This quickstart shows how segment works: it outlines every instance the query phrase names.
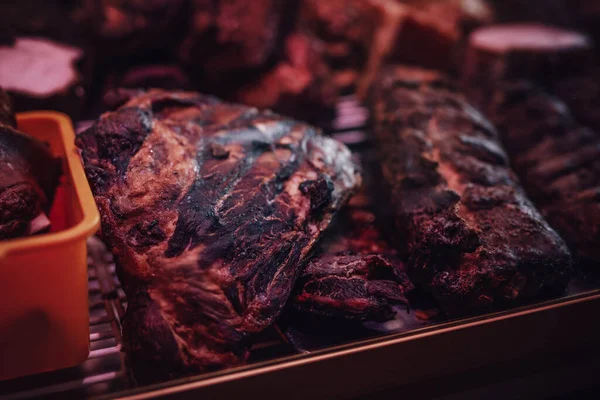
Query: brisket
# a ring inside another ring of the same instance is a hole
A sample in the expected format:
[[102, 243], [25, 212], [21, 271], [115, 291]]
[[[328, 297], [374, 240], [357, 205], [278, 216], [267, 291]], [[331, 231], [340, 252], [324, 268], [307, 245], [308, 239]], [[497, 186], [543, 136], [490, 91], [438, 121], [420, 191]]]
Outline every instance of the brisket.
[[384, 321], [393, 318], [395, 313], [391, 308], [392, 304], [407, 304], [406, 295], [412, 291], [413, 287], [404, 270], [404, 265], [398, 258], [395, 250], [391, 248], [383, 238], [375, 222], [375, 216], [371, 210], [372, 205], [367, 186], [363, 184], [361, 193], [350, 200], [349, 204], [340, 214], [321, 242], [318, 252], [301, 275], [292, 305], [297, 310], [304, 313], [355, 320], [367, 320]]
[[497, 125], [515, 168], [529, 195], [550, 223], [565, 239], [579, 265], [587, 270], [591, 268], [597, 275], [597, 268], [600, 261], [600, 135], [578, 124], [573, 118], [567, 106], [561, 101], [529, 83], [517, 82], [498, 85], [487, 110], [490, 117]]
[[545, 221], [525, 195], [508, 165], [507, 157], [494, 127], [455, 91], [452, 84], [435, 72], [397, 67], [387, 69], [381, 73], [373, 89], [370, 103], [374, 125], [374, 134], [381, 164], [382, 179], [388, 194], [388, 207], [397, 232], [398, 247], [409, 257], [408, 271], [414, 283], [429, 291], [448, 314], [461, 314], [529, 299], [545, 294], [554, 294], [564, 290], [568, 280], [571, 260], [565, 243]]
[[268, 112], [222, 102], [214, 98], [193, 93], [152, 90], [132, 98], [116, 111], [104, 115], [89, 129], [78, 136], [77, 143], [81, 149], [86, 171], [102, 217], [101, 236], [115, 256], [119, 273], [128, 301], [128, 310], [123, 322], [124, 347], [130, 358], [137, 378], [144, 382], [241, 364], [247, 359], [249, 339], [270, 325], [280, 313], [315, 243], [336, 212], [359, 184], [360, 178], [345, 145], [321, 135], [309, 126]]

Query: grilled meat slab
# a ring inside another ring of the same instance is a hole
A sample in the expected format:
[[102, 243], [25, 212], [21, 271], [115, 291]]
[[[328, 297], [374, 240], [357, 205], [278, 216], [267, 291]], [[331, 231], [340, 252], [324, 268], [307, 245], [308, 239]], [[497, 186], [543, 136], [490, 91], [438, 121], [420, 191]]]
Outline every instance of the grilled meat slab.
[[340, 214], [321, 242], [318, 253], [310, 262], [299, 279], [298, 291], [293, 300], [293, 307], [300, 312], [344, 319], [385, 321], [394, 317], [394, 313], [391, 304], [408, 304], [406, 295], [414, 289], [406, 274], [404, 265], [397, 256], [396, 252], [383, 238], [375, 222], [375, 216], [371, 210], [372, 204], [367, 187], [363, 185], [361, 193], [350, 200], [349, 204]]
[[597, 270], [600, 260], [600, 137], [597, 133], [578, 124], [563, 102], [531, 84], [526, 82], [499, 84], [487, 110], [490, 117], [497, 125], [517, 173], [525, 186], [529, 195], [550, 223], [565, 239], [577, 261], [582, 267]]
[[408, 272], [415, 283], [428, 290], [448, 314], [460, 314], [563, 290], [568, 280], [571, 259], [565, 243], [541, 216], [525, 195], [508, 165], [506, 154], [500, 143], [496, 130], [480, 113], [466, 103], [445, 79], [434, 72], [399, 67], [383, 70], [372, 91], [371, 108], [383, 182], [387, 189], [390, 212], [398, 233], [399, 245], [409, 258]]
[[90, 183], [102, 216], [101, 236], [115, 256], [128, 301], [128, 308], [123, 327], [125, 351], [129, 354], [138, 378], [142, 381], [168, 378], [191, 372], [209, 371], [242, 363], [247, 357], [248, 338], [271, 324], [282, 309], [313, 246], [336, 212], [359, 184], [360, 178], [347, 148], [339, 142], [322, 136], [309, 126], [268, 112], [222, 102], [214, 98], [192, 93], [153, 90], [134, 97], [117, 110], [104, 115], [77, 139]]

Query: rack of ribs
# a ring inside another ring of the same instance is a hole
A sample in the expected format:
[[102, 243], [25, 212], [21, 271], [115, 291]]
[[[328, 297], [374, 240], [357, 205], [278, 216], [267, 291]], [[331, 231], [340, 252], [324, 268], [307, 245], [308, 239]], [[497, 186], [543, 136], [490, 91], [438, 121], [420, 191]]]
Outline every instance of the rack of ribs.
[[577, 123], [564, 103], [529, 82], [499, 83], [487, 109], [488, 115], [496, 124], [505, 144], [515, 169], [533, 201], [550, 223], [565, 239], [578, 264], [590, 272], [597, 270], [600, 259], [600, 138], [597, 133]]
[[262, 331], [278, 316], [315, 244], [333, 216], [360, 184], [360, 176], [344, 144], [321, 135], [312, 127], [269, 112], [223, 102], [218, 99], [194, 93], [152, 90], [138, 93], [115, 111], [104, 114], [92, 127], [79, 135], [77, 141], [102, 219], [101, 236], [115, 256], [119, 273], [128, 301], [128, 310], [123, 322], [124, 345], [138, 381], [145, 382], [238, 365], [246, 360], [252, 335]]
[[447, 314], [457, 315], [509, 304], [564, 290], [569, 276], [571, 260], [567, 246], [542, 217], [524, 193], [508, 165], [507, 157], [494, 127], [455, 91], [452, 83], [436, 72], [402, 67], [390, 67], [381, 72], [371, 92], [370, 103], [383, 183], [387, 193], [387, 203], [397, 234], [399, 248], [408, 257], [408, 272], [413, 282], [428, 291]]

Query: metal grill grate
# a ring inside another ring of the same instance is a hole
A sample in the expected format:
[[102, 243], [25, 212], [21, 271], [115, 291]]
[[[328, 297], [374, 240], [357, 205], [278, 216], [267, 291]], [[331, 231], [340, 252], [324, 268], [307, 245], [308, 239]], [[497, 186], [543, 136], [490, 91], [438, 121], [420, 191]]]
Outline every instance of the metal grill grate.
[[79, 366], [58, 371], [22, 378], [0, 383], [0, 392], [7, 396], [6, 399], [45, 398], [88, 397], [119, 391], [131, 386], [131, 380], [127, 372], [125, 361], [121, 348], [120, 319], [124, 314], [126, 305], [125, 298], [110, 258], [97, 239], [91, 239], [89, 243], [89, 260], [88, 277], [90, 316], [90, 353], [88, 359]]
[[[121, 349], [122, 342], [120, 321], [126, 310], [126, 298], [115, 272], [115, 266], [110, 255], [98, 239], [92, 238], [89, 242], [88, 269], [89, 285], [90, 327], [90, 354], [87, 360], [79, 366], [63, 370], [22, 378], [0, 383], [0, 397], [10, 399], [47, 398], [72, 398], [91, 397], [113, 394], [136, 386], [135, 381], [128, 370], [125, 356]], [[331, 135], [351, 147], [363, 145], [366, 136], [358, 127], [363, 127], [367, 117], [366, 112], [354, 97], [343, 98], [338, 104], [336, 120], [332, 124]], [[276, 326], [264, 332], [257, 339], [251, 350], [249, 363], [267, 360], [297, 352]]]

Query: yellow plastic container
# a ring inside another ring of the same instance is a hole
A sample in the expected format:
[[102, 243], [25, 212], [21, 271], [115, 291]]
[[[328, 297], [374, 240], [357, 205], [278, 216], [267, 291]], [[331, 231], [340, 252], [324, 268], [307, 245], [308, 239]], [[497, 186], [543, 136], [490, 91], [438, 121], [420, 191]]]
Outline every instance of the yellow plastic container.
[[84, 361], [89, 353], [89, 319], [88, 296], [87, 255], [86, 239], [95, 233], [99, 225], [99, 214], [86, 178], [74, 141], [74, 133], [71, 121], [66, 115], [54, 112], [29, 112], [17, 115], [18, 126], [20, 130], [50, 144], [52, 152], [63, 160], [63, 172], [62, 183], [58, 190], [50, 217], [53, 227], [51, 232], [37, 236], [0, 241], [0, 380], [74, 366]]

